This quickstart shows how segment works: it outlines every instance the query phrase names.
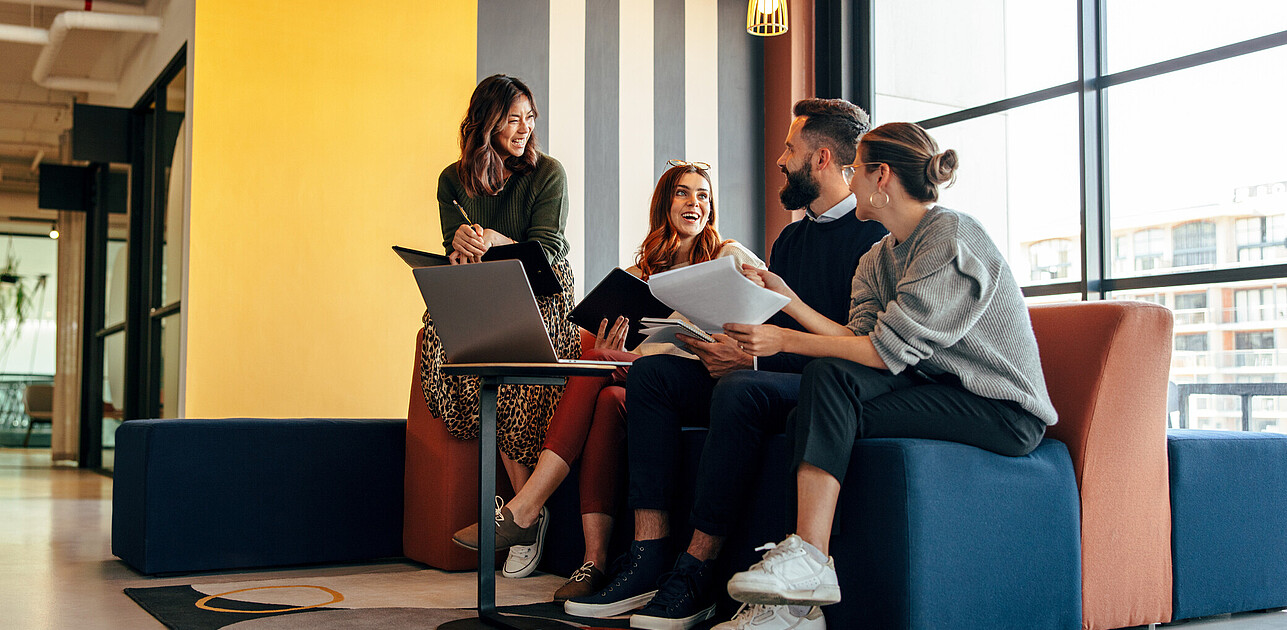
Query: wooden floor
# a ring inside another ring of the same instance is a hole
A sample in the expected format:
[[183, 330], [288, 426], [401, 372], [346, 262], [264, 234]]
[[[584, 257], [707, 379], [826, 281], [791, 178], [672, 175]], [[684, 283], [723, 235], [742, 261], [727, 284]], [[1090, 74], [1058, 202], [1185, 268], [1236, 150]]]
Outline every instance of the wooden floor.
[[[50, 464], [49, 449], [0, 449], [0, 627], [20, 629], [135, 629], [164, 628], [123, 593], [124, 588], [138, 586], [163, 586], [193, 583], [193, 576], [153, 578], [140, 575], [113, 557], [110, 550], [111, 479], [98, 473]], [[385, 563], [229, 574], [228, 581], [363, 574], [388, 575], [390, 589], [404, 588], [409, 572], [423, 572], [424, 566], [409, 562]], [[1211, 630], [1287, 630], [1287, 613], [1265, 613], [1218, 617], [1187, 622], [1175, 626]], [[521, 580], [497, 580], [513, 596], [547, 597], [563, 580], [549, 575]], [[441, 574], [446, 582], [458, 584], [458, 592], [442, 596], [443, 601], [408, 601], [411, 606], [458, 606], [460, 601], [472, 599], [473, 579], [465, 574]]]

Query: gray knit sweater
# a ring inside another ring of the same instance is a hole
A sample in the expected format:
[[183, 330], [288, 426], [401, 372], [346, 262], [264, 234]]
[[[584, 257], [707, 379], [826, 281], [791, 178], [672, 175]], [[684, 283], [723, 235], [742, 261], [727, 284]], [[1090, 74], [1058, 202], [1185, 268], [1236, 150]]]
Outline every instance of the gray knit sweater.
[[891, 233], [861, 258], [854, 276], [848, 326], [857, 335], [869, 335], [876, 350], [893, 374], [915, 367], [931, 375], [947, 372], [959, 377], [966, 390], [986, 398], [1014, 401], [1049, 425], [1056, 423], [1056, 414], [1048, 395], [1028, 311], [1009, 266], [976, 218], [934, 205], [906, 240], [896, 244]]

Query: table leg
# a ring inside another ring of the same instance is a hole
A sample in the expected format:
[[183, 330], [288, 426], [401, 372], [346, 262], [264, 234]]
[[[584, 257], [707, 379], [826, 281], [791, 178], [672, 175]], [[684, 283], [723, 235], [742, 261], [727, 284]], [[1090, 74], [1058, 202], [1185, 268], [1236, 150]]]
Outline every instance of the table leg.
[[497, 383], [492, 378], [482, 378], [480, 395], [479, 474], [480, 481], [478, 522], [479, 526], [478, 608], [481, 619], [495, 615], [495, 543], [494, 536], [495, 526], [494, 507], [496, 459], [496, 441]]
[[494, 377], [482, 377], [480, 386], [479, 433], [479, 509], [478, 616], [477, 620], [458, 620], [441, 625], [439, 630], [462, 630], [466, 628], [486, 627], [513, 630], [524, 630], [532, 628], [565, 628], [572, 627], [557, 621], [528, 618], [518, 618], [519, 625], [511, 624], [509, 619], [496, 612], [495, 593], [495, 532], [496, 458], [497, 448], [496, 425], [498, 379]]

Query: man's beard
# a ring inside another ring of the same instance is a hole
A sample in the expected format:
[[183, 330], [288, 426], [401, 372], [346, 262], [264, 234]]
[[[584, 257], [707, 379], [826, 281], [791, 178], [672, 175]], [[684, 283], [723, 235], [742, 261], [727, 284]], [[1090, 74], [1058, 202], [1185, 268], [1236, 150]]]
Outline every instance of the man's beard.
[[785, 170], [787, 181], [781, 189], [779, 195], [783, 206], [788, 210], [796, 210], [806, 208], [820, 197], [820, 185], [812, 176], [812, 163], [806, 163], [804, 167], [794, 172]]

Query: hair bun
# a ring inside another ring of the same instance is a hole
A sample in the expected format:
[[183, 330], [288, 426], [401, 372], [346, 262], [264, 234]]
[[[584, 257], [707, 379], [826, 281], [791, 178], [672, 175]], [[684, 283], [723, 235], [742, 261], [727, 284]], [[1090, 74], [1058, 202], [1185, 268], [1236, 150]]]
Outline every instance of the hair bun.
[[958, 155], [952, 148], [931, 157], [926, 168], [926, 177], [931, 184], [936, 185], [947, 183], [951, 185], [955, 179], [955, 174], [958, 167]]

